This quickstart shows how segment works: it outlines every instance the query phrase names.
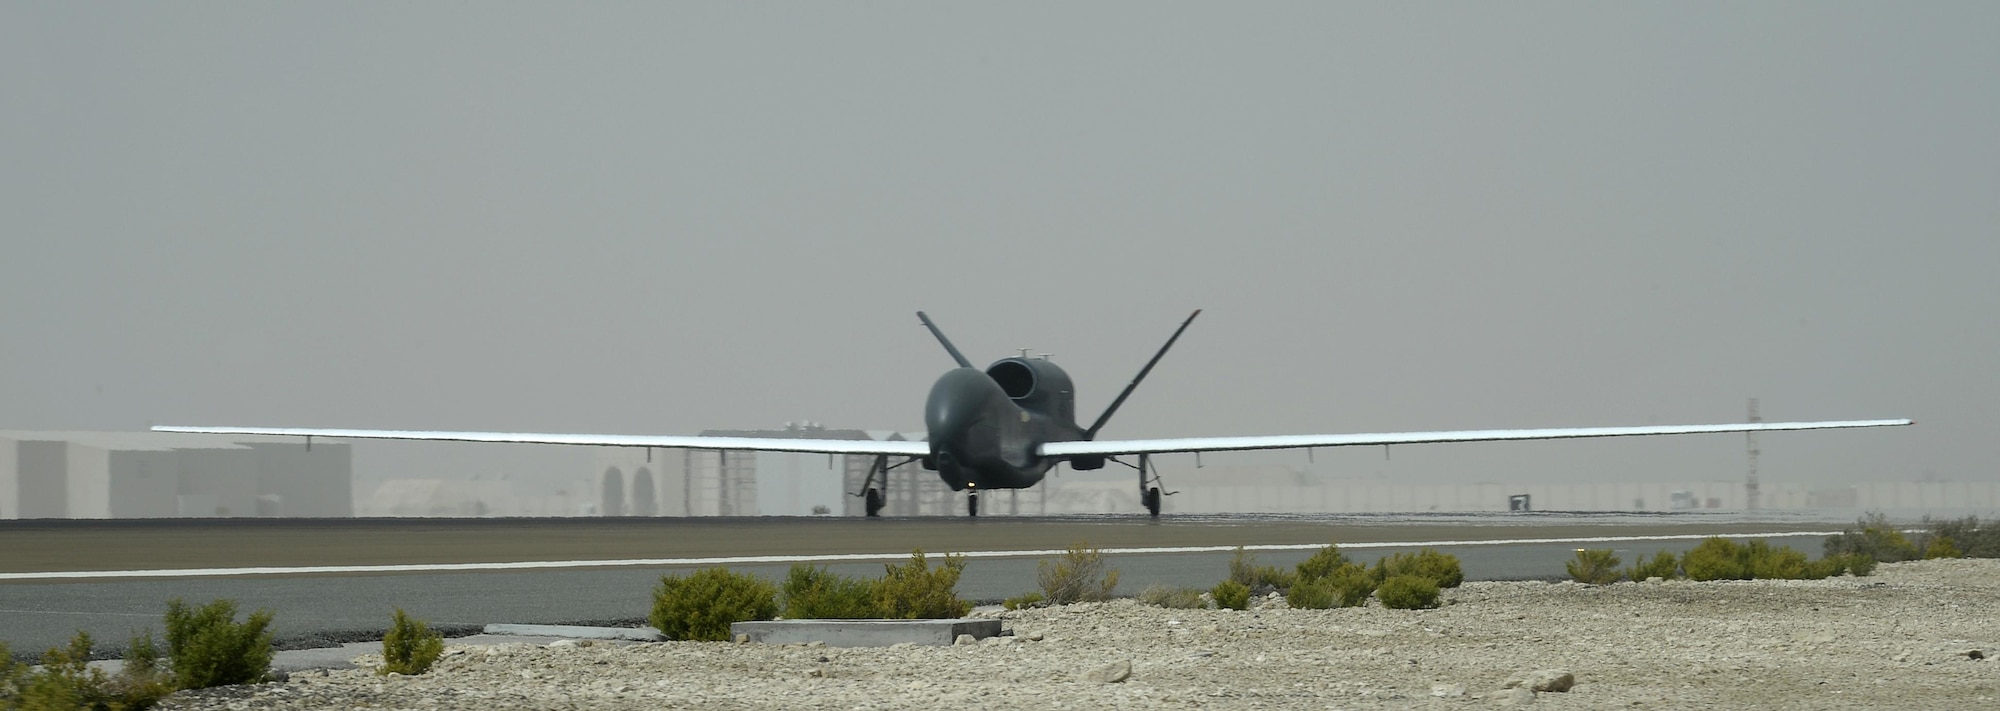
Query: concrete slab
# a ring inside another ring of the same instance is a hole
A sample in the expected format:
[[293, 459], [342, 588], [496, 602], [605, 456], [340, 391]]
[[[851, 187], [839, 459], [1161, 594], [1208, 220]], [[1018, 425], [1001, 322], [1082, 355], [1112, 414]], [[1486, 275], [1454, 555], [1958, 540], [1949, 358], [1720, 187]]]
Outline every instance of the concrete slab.
[[565, 625], [510, 624], [489, 624], [483, 630], [485, 634], [537, 637], [553, 637], [571, 639], [625, 640], [647, 642], [666, 641], [666, 637], [658, 630], [650, 627], [631, 628], [600, 627]]
[[1001, 620], [961, 618], [928, 620], [881, 619], [861, 620], [787, 620], [732, 623], [731, 628], [732, 635], [743, 635], [753, 642], [785, 644], [820, 642], [833, 647], [878, 647], [904, 643], [939, 646], [951, 646], [959, 635], [972, 635], [976, 640], [999, 635], [1002, 630]]

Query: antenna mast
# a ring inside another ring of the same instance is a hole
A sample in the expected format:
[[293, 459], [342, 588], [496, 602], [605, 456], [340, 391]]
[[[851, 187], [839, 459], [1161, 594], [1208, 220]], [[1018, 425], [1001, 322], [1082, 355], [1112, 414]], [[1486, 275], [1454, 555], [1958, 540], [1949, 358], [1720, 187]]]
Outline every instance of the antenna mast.
[[[1757, 435], [1755, 431], [1746, 432], [1748, 472], [1746, 482], [1747, 510], [1759, 510], [1760, 502], [1760, 492], [1758, 474], [1760, 452], [1757, 442]], [[1758, 399], [1753, 397], [1748, 400], [1748, 423], [1759, 423], [1763, 421], [1759, 413]]]

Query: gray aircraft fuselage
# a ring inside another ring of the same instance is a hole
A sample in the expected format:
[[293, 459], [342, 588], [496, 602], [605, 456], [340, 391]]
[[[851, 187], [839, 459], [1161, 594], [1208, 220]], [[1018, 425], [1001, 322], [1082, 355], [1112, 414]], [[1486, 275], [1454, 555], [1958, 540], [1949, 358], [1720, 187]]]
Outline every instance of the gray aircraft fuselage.
[[[933, 386], [927, 400], [925, 419], [932, 454], [922, 463], [935, 471], [953, 490], [1012, 489], [1032, 487], [1061, 459], [1038, 456], [1040, 443], [1086, 439], [1085, 430], [1075, 423], [1073, 383], [1067, 373], [1048, 360], [1021, 357], [999, 360], [983, 371], [965, 366], [945, 372]], [[1103, 458], [1073, 463], [1081, 468], [1101, 468]]]

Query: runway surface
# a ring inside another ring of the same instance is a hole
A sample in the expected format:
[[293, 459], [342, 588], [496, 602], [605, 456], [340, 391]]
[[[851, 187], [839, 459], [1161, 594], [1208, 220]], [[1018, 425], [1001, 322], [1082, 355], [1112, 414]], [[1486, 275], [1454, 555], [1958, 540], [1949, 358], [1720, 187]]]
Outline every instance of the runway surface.
[[[717, 563], [776, 579], [797, 559], [814, 560], [846, 575], [880, 576], [880, 559], [904, 558], [916, 547], [931, 553], [976, 552], [958, 588], [966, 598], [991, 602], [1033, 589], [1036, 559], [1076, 542], [1125, 551], [1111, 556], [1121, 573], [1120, 594], [1134, 594], [1153, 583], [1207, 587], [1224, 577], [1232, 546], [1253, 546], [1261, 563], [1291, 566], [1325, 543], [1341, 543], [1359, 561], [1428, 544], [1459, 556], [1469, 579], [1557, 578], [1576, 547], [1613, 548], [1630, 561], [1658, 550], [1685, 550], [1707, 535], [1764, 537], [1818, 556], [1822, 535], [1770, 536], [1839, 530], [1841, 523], [1814, 516], [1538, 513], [1422, 515], [1190, 516], [1154, 520], [1127, 516], [955, 519], [740, 518], [736, 519], [288, 519], [0, 522], [0, 637], [18, 654], [59, 644], [80, 629], [111, 646], [146, 628], [158, 631], [166, 600], [235, 599], [243, 609], [270, 608], [279, 638], [298, 644], [379, 634], [395, 607], [448, 629], [498, 622], [561, 622], [643, 619], [660, 574]], [[438, 571], [425, 568], [474, 564], [489, 568], [526, 563], [548, 568]], [[116, 577], [66, 581], [16, 578], [79, 572]], [[326, 566], [407, 566], [396, 573], [373, 569], [324, 572]], [[262, 566], [282, 571], [248, 576], [218, 571]]]

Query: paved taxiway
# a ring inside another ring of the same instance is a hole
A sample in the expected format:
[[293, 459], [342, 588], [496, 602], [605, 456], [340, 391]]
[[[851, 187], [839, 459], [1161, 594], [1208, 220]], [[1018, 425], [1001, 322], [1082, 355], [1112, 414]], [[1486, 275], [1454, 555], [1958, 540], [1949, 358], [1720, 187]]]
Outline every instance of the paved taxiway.
[[[306, 643], [378, 634], [395, 606], [448, 629], [498, 622], [568, 622], [643, 618], [657, 576], [697, 560], [770, 556], [907, 555], [909, 550], [990, 552], [968, 564], [959, 592], [970, 599], [995, 600], [1032, 589], [1037, 556], [1005, 557], [1009, 552], [1059, 549], [1080, 540], [1105, 549], [1210, 548], [1114, 555], [1124, 595], [1154, 584], [1209, 586], [1224, 576], [1232, 545], [1295, 547], [1257, 552], [1260, 562], [1290, 566], [1310, 554], [1309, 547], [1337, 541], [1363, 561], [1429, 543], [1460, 556], [1469, 579], [1557, 578], [1576, 547], [1609, 547], [1631, 559], [1660, 550], [1685, 550], [1705, 535], [1759, 536], [1776, 533], [1837, 530], [1840, 525], [1823, 519], [1641, 514], [1536, 514], [1530, 515], [1336, 516], [1187, 516], [1159, 520], [1111, 516], [961, 519], [449, 519], [78, 521], [0, 521], [0, 637], [18, 653], [57, 645], [81, 628], [105, 644], [118, 645], [136, 630], [157, 629], [166, 599], [234, 599], [244, 608], [271, 608], [278, 637]], [[576, 567], [524, 570], [122, 578], [67, 581], [21, 580], [18, 575], [86, 571], [195, 570], [249, 566], [431, 565], [571, 560]], [[879, 576], [880, 562], [828, 562], [835, 572]], [[790, 563], [731, 563], [732, 567], [779, 579]], [[1818, 555], [1820, 536], [1791, 536], [1770, 540]], [[1647, 540], [1567, 542], [1599, 537], [1639, 537]], [[607, 559], [628, 561], [613, 567], [591, 567]]]

